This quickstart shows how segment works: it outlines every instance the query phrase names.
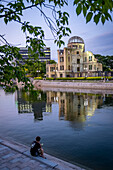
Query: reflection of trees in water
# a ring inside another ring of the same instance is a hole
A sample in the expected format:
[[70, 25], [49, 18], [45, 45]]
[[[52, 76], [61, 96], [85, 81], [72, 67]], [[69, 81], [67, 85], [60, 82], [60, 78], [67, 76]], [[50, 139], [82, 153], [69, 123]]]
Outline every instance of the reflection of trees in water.
[[25, 100], [30, 102], [31, 103], [41, 101], [46, 101], [46, 93], [41, 92], [43, 91], [34, 90], [26, 92], [24, 91], [25, 90], [21, 91], [22, 98], [26, 99]]
[[113, 95], [105, 95], [104, 101], [103, 105], [106, 106], [113, 106]]

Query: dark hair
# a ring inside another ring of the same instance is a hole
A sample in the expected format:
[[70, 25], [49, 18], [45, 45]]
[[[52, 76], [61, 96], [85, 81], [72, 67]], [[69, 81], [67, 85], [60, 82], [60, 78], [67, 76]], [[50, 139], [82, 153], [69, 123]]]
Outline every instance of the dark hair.
[[36, 141], [40, 141], [41, 139], [38, 135], [36, 138]]

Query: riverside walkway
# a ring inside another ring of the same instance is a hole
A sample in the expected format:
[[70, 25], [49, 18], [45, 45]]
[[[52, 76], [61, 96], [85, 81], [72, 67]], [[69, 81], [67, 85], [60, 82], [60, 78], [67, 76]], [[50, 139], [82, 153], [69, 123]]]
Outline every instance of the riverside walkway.
[[[82, 82], [72, 82], [66, 81], [68, 82], [63, 82], [55, 80], [56, 81], [40, 80], [33, 80], [33, 84], [36, 89], [40, 89], [44, 91], [53, 91], [70, 92], [78, 92], [83, 93], [81, 92], [89, 93], [93, 93], [95, 94], [100, 93], [109, 94], [113, 94], [113, 81], [110, 82], [112, 83], [106, 82], [108, 83], [100, 82], [93, 82], [95, 83], [84, 82], [80, 81]], [[21, 85], [18, 86], [21, 87]]]
[[89, 169], [84, 167], [83, 167], [69, 163], [54, 157], [47, 154], [45, 154], [45, 155], [47, 159], [44, 159], [40, 157], [32, 157], [29, 152], [30, 147], [24, 145], [11, 140], [2, 138], [0, 136], [0, 170], [35, 170], [49, 170], [53, 169], [64, 170], [82, 170]]
[[41, 87], [41, 88], [45, 87], [56, 88], [56, 87], [61, 88], [71, 88], [75, 89], [73, 88], [78, 89], [89, 89], [104, 90], [113, 90], [113, 85], [112, 81], [111, 83], [99, 82], [92, 82], [94, 83], [86, 82], [81, 82], [83, 81], [79, 82], [73, 81], [74, 82], [70, 81], [71, 82], [67, 81], [68, 82], [61, 81], [57, 81], [56, 79], [56, 81], [40, 80], [33, 80], [33, 83], [35, 87]]

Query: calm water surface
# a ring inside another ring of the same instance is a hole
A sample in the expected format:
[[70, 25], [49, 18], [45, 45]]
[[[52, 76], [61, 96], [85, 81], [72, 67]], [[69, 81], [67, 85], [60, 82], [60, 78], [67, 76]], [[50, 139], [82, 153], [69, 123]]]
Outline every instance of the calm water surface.
[[87, 94], [60, 92], [53, 92], [49, 91], [45, 92], [39, 91], [35, 91], [31, 93], [19, 91], [14, 93], [6, 93], [0, 88], [0, 136], [8, 137], [29, 146], [32, 141], [34, 140], [37, 135], [41, 136], [42, 140], [41, 141], [44, 145], [44, 150], [48, 153], [57, 157], [75, 164], [78, 163], [86, 166], [93, 169], [102, 170], [109, 170], [113, 169], [113, 95], [107, 94]]

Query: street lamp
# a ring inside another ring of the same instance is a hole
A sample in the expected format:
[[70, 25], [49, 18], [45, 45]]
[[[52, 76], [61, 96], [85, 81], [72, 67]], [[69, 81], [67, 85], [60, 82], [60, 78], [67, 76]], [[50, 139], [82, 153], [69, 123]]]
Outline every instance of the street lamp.
[[40, 70], [35, 71], [38, 73], [38, 78], [39, 76]]
[[84, 69], [86, 72], [88, 68], [86, 67], [84, 67]]
[[88, 76], [87, 73], [86, 73], [88, 68], [86, 67], [84, 67], [85, 75], [86, 78]]

